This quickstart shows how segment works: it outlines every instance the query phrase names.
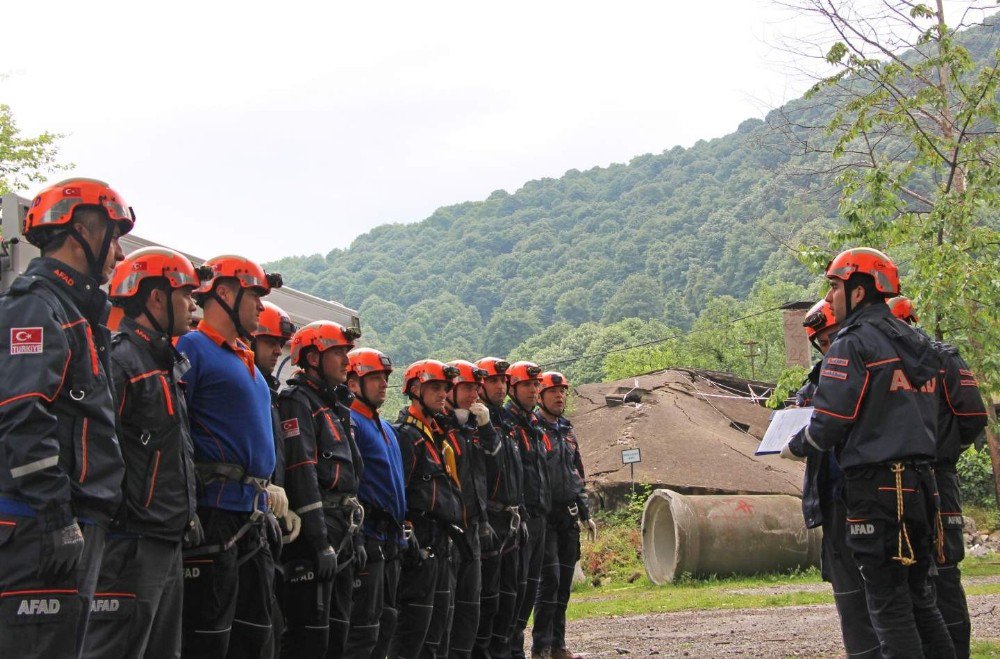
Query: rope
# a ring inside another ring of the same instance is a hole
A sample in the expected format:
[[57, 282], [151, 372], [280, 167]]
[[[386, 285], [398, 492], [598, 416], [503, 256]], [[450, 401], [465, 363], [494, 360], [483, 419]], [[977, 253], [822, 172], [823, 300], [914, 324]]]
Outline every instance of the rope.
[[[899, 525], [898, 540], [898, 555], [893, 557], [893, 560], [898, 560], [904, 566], [909, 566], [916, 563], [915, 556], [904, 519], [904, 503], [903, 498], [902, 475], [905, 470], [903, 463], [894, 463], [892, 467], [892, 471], [895, 475], [895, 487], [897, 503], [897, 520]], [[909, 556], [904, 555], [904, 539]]]

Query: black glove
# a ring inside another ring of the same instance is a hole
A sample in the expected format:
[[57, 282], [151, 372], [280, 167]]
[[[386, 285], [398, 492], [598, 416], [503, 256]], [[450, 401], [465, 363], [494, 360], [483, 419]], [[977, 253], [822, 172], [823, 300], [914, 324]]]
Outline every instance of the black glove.
[[521, 538], [523, 543], [527, 543], [530, 539], [530, 535], [527, 523], [522, 521], [521, 523], [520, 530]]
[[327, 581], [332, 580], [336, 573], [337, 565], [337, 553], [332, 546], [329, 545], [317, 553], [316, 562], [317, 581]]
[[355, 567], [359, 571], [364, 570], [367, 564], [368, 558], [366, 550], [363, 542], [359, 542], [354, 548]]
[[41, 577], [56, 581], [67, 579], [72, 575], [82, 555], [84, 548], [84, 537], [78, 524], [74, 520], [69, 526], [59, 529], [42, 533], [41, 540], [41, 551], [39, 573]]
[[496, 549], [499, 538], [495, 531], [489, 523], [484, 521], [480, 523], [479, 532], [480, 548], [482, 552], [489, 552]]
[[203, 544], [205, 540], [205, 533], [199, 517], [196, 514], [189, 523], [188, 528], [185, 532], [183, 540], [183, 547], [188, 548], [197, 547]]

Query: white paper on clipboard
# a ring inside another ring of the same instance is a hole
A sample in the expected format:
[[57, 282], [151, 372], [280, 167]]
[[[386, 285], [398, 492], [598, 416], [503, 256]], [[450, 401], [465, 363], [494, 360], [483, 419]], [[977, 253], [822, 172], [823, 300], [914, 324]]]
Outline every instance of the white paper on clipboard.
[[814, 408], [809, 406], [799, 408], [790, 408], [776, 411], [772, 414], [771, 421], [759, 446], [754, 455], [761, 455], [778, 454], [793, 434], [808, 425]]

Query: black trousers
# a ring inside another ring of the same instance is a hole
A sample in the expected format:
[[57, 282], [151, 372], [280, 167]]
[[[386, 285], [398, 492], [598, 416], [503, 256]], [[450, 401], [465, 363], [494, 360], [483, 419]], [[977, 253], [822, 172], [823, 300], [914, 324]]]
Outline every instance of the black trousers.
[[520, 549], [518, 591], [516, 608], [517, 614], [510, 635], [511, 657], [524, 658], [524, 631], [536, 600], [544, 556], [547, 521], [546, 516], [535, 516], [527, 518], [528, 539], [522, 542]]
[[481, 570], [480, 622], [473, 656], [479, 659], [496, 658], [505, 659], [511, 656], [510, 631], [515, 618], [519, 577], [519, 532], [510, 528], [511, 520], [509, 513], [501, 511], [488, 513], [491, 526], [497, 534], [497, 546], [481, 554]]
[[249, 518], [249, 514], [210, 508], [199, 508], [198, 514], [204, 528], [206, 540], [201, 548], [192, 548], [184, 552], [184, 601], [182, 621], [182, 652], [185, 657], [201, 657], [216, 659], [227, 656], [241, 658], [258, 657], [262, 659], [270, 656], [272, 651], [271, 607], [274, 569], [269, 547], [261, 523], [256, 523], [230, 548], [212, 553], [203, 553], [204, 548], [223, 545], [233, 538]]
[[432, 614], [421, 655], [424, 659], [439, 658], [448, 657], [449, 637], [455, 603], [454, 599], [456, 575], [458, 562], [456, 557], [454, 544], [450, 543], [448, 550], [439, 559]]
[[381, 616], [384, 606], [385, 561], [383, 548], [384, 542], [371, 537], [365, 537], [365, 549], [367, 556], [367, 562], [364, 569], [355, 571], [353, 587], [350, 629], [344, 656], [361, 658], [370, 657], [378, 640]]
[[110, 534], [107, 541], [85, 645], [85, 656], [100, 659], [105, 657], [128, 658], [156, 657], [171, 658], [180, 657], [182, 608], [184, 587], [181, 542], [142, 537], [124, 537]]
[[338, 554], [338, 571], [330, 581], [319, 581], [316, 574], [315, 551], [303, 536], [283, 549], [284, 561], [284, 599], [282, 606], [285, 616], [285, 633], [281, 643], [283, 656], [291, 658], [306, 657], [343, 657], [349, 633], [354, 585], [353, 552], [353, 540], [347, 536], [349, 521], [340, 511], [328, 510], [325, 517], [327, 538]]
[[381, 616], [379, 622], [378, 639], [374, 649], [370, 655], [371, 659], [385, 659], [388, 655], [389, 646], [395, 633], [399, 614], [397, 600], [401, 570], [401, 563], [398, 546], [394, 546], [390, 543], [384, 547], [385, 559], [383, 569], [383, 603]]
[[85, 549], [75, 572], [65, 579], [43, 579], [38, 576], [42, 529], [37, 518], [3, 514], [0, 518], [0, 657], [34, 658], [77, 657], [82, 656], [92, 601], [97, 584], [105, 542], [105, 530], [95, 525], [81, 524]]
[[481, 594], [481, 549], [478, 523], [471, 525], [467, 533], [470, 553], [463, 556], [458, 550], [453, 551], [453, 559], [456, 565], [453, 595], [454, 610], [451, 622], [447, 656], [459, 659], [467, 659], [471, 657], [479, 626]]
[[883, 658], [897, 658], [928, 656], [950, 658], [955, 656], [953, 645], [937, 607], [929, 573], [932, 568], [931, 548], [936, 511], [934, 476], [927, 465], [896, 463], [847, 470], [844, 491], [846, 506], [846, 541], [863, 577], [871, 623], [880, 642]]
[[966, 597], [962, 584], [959, 564], [964, 558], [964, 521], [962, 509], [959, 477], [952, 469], [934, 469], [940, 502], [941, 535], [934, 552], [937, 563], [937, 575], [932, 579], [936, 590], [937, 605], [954, 644], [957, 657], [961, 659], [970, 657], [971, 622]]
[[534, 610], [534, 620], [532, 634], [532, 652], [540, 652], [546, 648], [565, 648], [565, 636], [566, 614], [576, 564], [580, 557], [580, 532], [576, 515], [571, 515], [565, 506], [559, 506], [548, 516], [539, 588]]
[[436, 523], [428, 520], [416, 520], [414, 524], [414, 532], [423, 550], [420, 556], [408, 549], [401, 557], [401, 572], [397, 594], [398, 610], [397, 625], [388, 649], [388, 657], [394, 659], [398, 657], [413, 658], [422, 656], [436, 602], [436, 594], [440, 571], [448, 569], [448, 539]]
[[821, 571], [823, 579], [831, 583], [839, 618], [844, 646], [847, 656], [852, 658], [877, 659], [880, 655], [880, 644], [870, 620], [864, 586], [861, 574], [845, 541], [846, 507], [840, 498], [823, 504], [823, 531], [821, 561]]

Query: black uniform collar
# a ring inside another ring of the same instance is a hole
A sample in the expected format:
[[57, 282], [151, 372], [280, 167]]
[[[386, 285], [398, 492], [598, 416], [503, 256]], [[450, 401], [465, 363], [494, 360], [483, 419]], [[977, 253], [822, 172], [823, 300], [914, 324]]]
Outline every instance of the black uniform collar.
[[106, 320], [110, 305], [106, 294], [92, 277], [76, 270], [62, 262], [49, 257], [40, 257], [31, 261], [25, 271], [25, 276], [41, 278], [52, 284], [72, 301], [91, 324], [103, 324]]
[[158, 365], [166, 369], [172, 367], [177, 360], [177, 354], [173, 347], [170, 337], [165, 334], [149, 328], [142, 326], [133, 319], [128, 317], [123, 317], [119, 326], [119, 332], [127, 336], [139, 345], [147, 345], [150, 351]]
[[318, 379], [311, 376], [302, 370], [294, 374], [292, 378], [287, 382], [292, 385], [298, 385], [307, 388], [315, 393], [326, 403], [332, 405], [340, 404], [349, 407], [354, 400], [354, 396], [345, 385], [330, 385]]

